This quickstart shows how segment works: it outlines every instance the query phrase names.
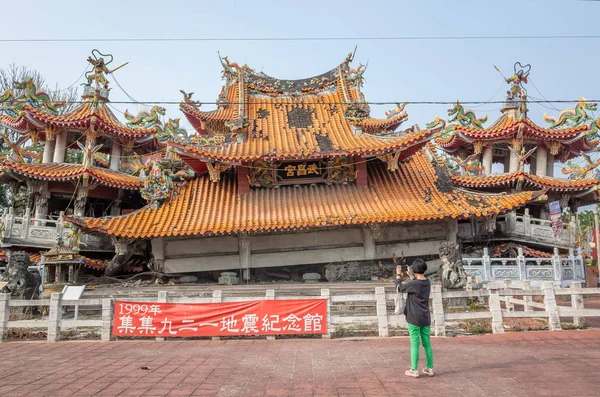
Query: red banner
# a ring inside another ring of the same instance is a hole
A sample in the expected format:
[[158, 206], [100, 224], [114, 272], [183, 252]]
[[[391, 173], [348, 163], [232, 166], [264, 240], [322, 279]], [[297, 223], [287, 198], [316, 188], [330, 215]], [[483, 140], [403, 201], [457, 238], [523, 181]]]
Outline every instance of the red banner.
[[248, 335], [309, 334], [327, 334], [327, 302], [324, 298], [312, 300], [270, 300], [197, 304], [178, 304], [143, 302], [123, 302], [119, 301], [115, 302], [113, 336], [158, 337], [236, 336]]

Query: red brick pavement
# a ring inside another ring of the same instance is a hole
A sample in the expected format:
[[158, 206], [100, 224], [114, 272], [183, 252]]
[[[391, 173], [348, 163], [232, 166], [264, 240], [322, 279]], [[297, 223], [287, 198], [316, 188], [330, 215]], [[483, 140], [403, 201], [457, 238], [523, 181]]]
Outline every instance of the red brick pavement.
[[38, 342], [17, 342], [0, 345], [0, 396], [82, 396], [320, 396], [598, 396], [600, 384], [600, 331], [565, 331], [518, 333], [432, 340], [437, 377], [414, 379], [402, 375], [408, 367], [409, 345], [407, 338], [356, 340], [283, 340], [187, 341], [67, 342], [53, 344]]

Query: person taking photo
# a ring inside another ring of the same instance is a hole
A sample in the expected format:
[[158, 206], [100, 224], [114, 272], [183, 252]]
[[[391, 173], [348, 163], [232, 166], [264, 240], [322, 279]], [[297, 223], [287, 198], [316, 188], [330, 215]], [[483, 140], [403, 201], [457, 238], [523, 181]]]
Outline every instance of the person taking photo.
[[413, 261], [412, 265], [407, 268], [408, 281], [401, 281], [402, 265], [396, 266], [396, 277], [395, 284], [398, 291], [407, 294], [406, 304], [404, 309], [404, 313], [406, 317], [411, 346], [411, 368], [405, 372], [405, 375], [419, 379], [418, 365], [420, 344], [422, 344], [425, 351], [426, 361], [426, 367], [422, 369], [422, 374], [429, 376], [434, 376], [433, 365], [433, 354], [430, 339], [430, 327], [431, 323], [429, 305], [429, 300], [431, 288], [431, 283], [424, 275], [427, 269], [427, 265], [424, 260], [418, 258]]

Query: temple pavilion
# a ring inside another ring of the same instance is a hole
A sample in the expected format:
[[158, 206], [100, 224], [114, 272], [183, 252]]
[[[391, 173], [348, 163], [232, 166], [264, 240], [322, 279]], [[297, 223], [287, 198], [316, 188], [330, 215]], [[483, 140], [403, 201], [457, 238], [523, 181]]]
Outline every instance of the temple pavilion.
[[[590, 154], [598, 145], [598, 120], [591, 115], [598, 105], [582, 99], [572, 109], [564, 110], [556, 117], [544, 115], [545, 126], [538, 125], [528, 117], [529, 102], [526, 87], [531, 67], [516, 63], [513, 77], [507, 79], [509, 90], [498, 119], [486, 127], [487, 116], [479, 117], [471, 110], [467, 110], [458, 102], [448, 111], [449, 119], [437, 118], [427, 126], [443, 128], [434, 140], [437, 147], [448, 155], [444, 158], [453, 184], [458, 187], [492, 193], [505, 192], [542, 191], [546, 192], [515, 211], [500, 217], [490, 217], [486, 222], [468, 221], [459, 223], [459, 235], [467, 241], [475, 242], [484, 238], [498, 243], [517, 242], [535, 246], [539, 249], [548, 249], [552, 247], [573, 248], [577, 237], [577, 227], [575, 215], [579, 207], [598, 202], [598, 180], [593, 172], [600, 162], [591, 160]], [[558, 203], [563, 216], [552, 224], [549, 209], [551, 202]], [[559, 174], [555, 175], [556, 164], [566, 164]], [[492, 170], [494, 163], [499, 169], [496, 173]]]
[[[143, 111], [135, 117], [126, 113], [127, 123], [122, 122], [114, 115], [109, 99], [110, 88], [106, 75], [112, 72], [109, 68], [112, 58], [110, 54], [106, 60], [95, 50], [88, 60], [92, 68], [87, 73], [80, 102], [69, 111], [61, 111], [64, 103], [53, 102], [49, 95], [36, 87], [33, 78], [16, 84], [17, 91], [8, 90], [2, 94], [3, 103], [0, 109], [0, 124], [7, 133], [2, 136], [11, 149], [11, 153], [3, 158], [0, 180], [12, 186], [13, 199], [21, 186], [26, 186], [28, 197], [26, 205], [17, 214], [12, 206], [3, 213], [2, 246], [6, 251], [25, 250], [31, 253], [32, 261], [40, 261], [40, 249], [52, 248], [48, 255], [70, 252], [69, 257], [79, 264], [98, 270], [103, 270], [102, 260], [114, 256], [114, 244], [108, 236], [81, 234], [62, 219], [64, 214], [80, 217], [115, 216], [140, 207], [144, 204], [139, 192], [144, 184], [136, 173], [141, 169], [135, 165], [142, 156], [164, 149], [160, 139], [162, 125], [157, 114], [164, 114], [164, 109], [156, 107], [149, 111]], [[22, 148], [25, 142], [43, 145], [42, 153], [29, 153]], [[57, 281], [71, 281], [71, 277], [57, 271]], [[139, 265], [132, 270], [142, 270]], [[88, 256], [78, 255], [79, 251]]]

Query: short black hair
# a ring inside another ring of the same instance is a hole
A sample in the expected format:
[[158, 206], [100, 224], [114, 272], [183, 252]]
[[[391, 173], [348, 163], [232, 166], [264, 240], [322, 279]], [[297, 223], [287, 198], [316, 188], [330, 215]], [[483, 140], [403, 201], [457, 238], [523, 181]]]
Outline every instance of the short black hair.
[[425, 261], [420, 258], [418, 258], [413, 261], [411, 266], [414, 273], [417, 274], [423, 274], [425, 273], [427, 269], [427, 265]]

